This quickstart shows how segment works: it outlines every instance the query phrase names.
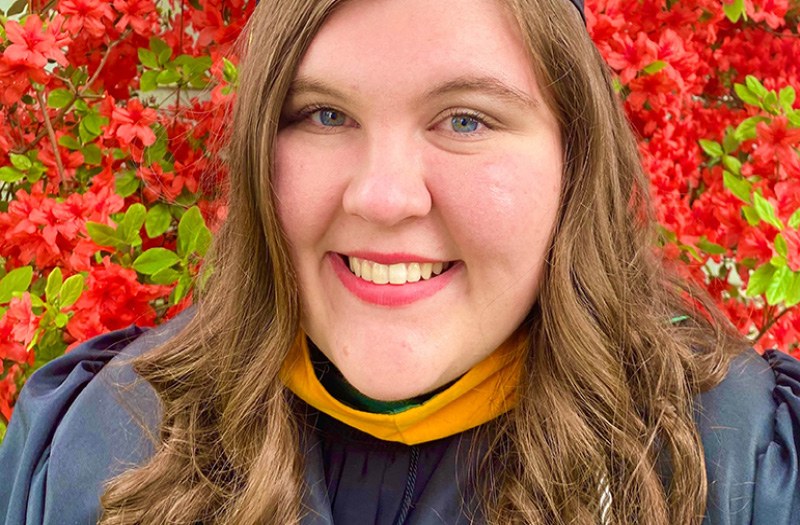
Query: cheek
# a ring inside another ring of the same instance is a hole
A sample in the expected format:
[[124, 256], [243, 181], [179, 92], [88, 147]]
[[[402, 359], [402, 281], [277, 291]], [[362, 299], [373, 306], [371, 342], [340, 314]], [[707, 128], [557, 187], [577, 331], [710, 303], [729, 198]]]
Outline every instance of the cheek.
[[333, 163], [330, 155], [316, 154], [302, 143], [298, 136], [288, 133], [279, 134], [276, 142], [275, 169], [273, 188], [275, 195], [279, 220], [290, 242], [295, 245], [310, 241], [323, 235], [336, 210], [338, 192], [337, 187], [343, 167], [337, 158]]
[[[548, 243], [557, 209], [561, 183], [561, 166], [559, 162], [542, 162], [527, 155], [506, 153], [502, 157], [478, 163], [467, 159], [447, 176], [440, 179], [441, 188], [438, 198], [444, 219], [454, 232], [458, 232], [461, 242], [487, 253], [532, 256], [539, 254]], [[454, 171], [460, 175], [452, 177]]]

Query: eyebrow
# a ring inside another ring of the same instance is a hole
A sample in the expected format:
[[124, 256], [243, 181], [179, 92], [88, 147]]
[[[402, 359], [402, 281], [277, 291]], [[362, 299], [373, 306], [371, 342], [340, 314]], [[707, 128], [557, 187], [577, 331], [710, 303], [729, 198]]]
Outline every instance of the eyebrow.
[[[426, 91], [415, 103], [437, 98], [453, 93], [464, 92], [471, 92], [481, 94], [518, 105], [528, 109], [535, 109], [539, 104], [538, 100], [520, 90], [505, 83], [499, 79], [489, 76], [462, 76], [441, 83]], [[306, 93], [313, 93], [345, 100], [349, 97], [344, 93], [320, 80], [306, 77], [298, 77], [291, 82], [287, 97], [296, 96]]]

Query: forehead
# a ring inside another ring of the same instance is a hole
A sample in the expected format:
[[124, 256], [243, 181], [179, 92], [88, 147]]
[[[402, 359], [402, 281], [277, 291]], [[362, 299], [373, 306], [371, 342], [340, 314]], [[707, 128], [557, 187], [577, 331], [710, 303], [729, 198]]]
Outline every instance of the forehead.
[[296, 72], [296, 77], [318, 81], [375, 98], [397, 101], [398, 97], [413, 97], [427, 90], [430, 86], [465, 77], [494, 78], [514, 89], [538, 100], [538, 91], [530, 59], [525, 49], [519, 26], [500, 0], [356, 0], [342, 4], [326, 21], [312, 40]]

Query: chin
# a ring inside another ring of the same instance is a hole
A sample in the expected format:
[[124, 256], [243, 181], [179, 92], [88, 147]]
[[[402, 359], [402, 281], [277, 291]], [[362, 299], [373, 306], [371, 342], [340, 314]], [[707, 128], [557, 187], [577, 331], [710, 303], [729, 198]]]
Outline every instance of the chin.
[[364, 395], [373, 399], [381, 401], [399, 401], [413, 398], [434, 390], [439, 386], [433, 383], [423, 382], [415, 381], [411, 383], [395, 374], [382, 379], [378, 378], [373, 375], [368, 378], [354, 378], [351, 380], [346, 374], [345, 376], [351, 384], [355, 388]]

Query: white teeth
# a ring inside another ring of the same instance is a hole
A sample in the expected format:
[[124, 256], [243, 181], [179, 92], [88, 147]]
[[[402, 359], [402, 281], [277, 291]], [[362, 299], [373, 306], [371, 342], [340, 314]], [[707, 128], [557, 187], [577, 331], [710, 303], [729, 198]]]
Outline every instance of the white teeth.
[[430, 278], [432, 273], [432, 263], [422, 263], [421, 266], [421, 277], [426, 280]]
[[376, 284], [389, 284], [389, 267], [386, 265], [375, 263], [373, 263], [372, 270], [372, 282]]
[[407, 274], [407, 282], [418, 282], [421, 278], [421, 271], [419, 263], [414, 262], [408, 265]]
[[[356, 266], [359, 266], [358, 261], [360, 261], [361, 273], [360, 277], [368, 281], [372, 281], [372, 264], [365, 260], [360, 260], [355, 258], [351, 258], [357, 260]], [[355, 275], [359, 276], [358, 274]]]
[[407, 273], [406, 264], [399, 263], [389, 266], [389, 282], [392, 284], [404, 284], [407, 280]]
[[416, 282], [429, 279], [433, 276], [438, 275], [453, 265], [449, 262], [425, 263], [415, 262], [386, 265], [354, 257], [349, 257], [348, 264], [352, 273], [363, 280], [379, 284], [391, 284], [400, 285], [410, 282]]

